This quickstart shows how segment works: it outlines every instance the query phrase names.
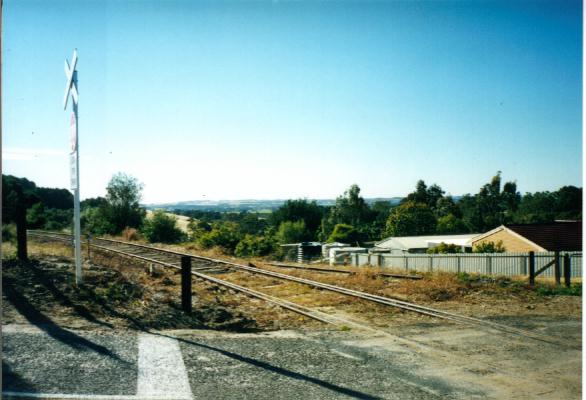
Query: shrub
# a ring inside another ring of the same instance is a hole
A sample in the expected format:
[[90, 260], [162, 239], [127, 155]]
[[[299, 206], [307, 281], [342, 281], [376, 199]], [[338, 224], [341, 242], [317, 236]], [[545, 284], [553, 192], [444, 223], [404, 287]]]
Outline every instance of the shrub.
[[214, 226], [211, 231], [204, 233], [199, 237], [198, 241], [201, 246], [205, 248], [218, 247], [222, 248], [225, 252], [233, 253], [237, 245], [242, 238], [239, 232], [238, 225], [233, 222], [224, 222], [224, 223]]
[[88, 207], [81, 212], [81, 224], [83, 231], [91, 233], [95, 235], [102, 235], [111, 233], [115, 230], [114, 226], [110, 223], [105, 215], [103, 208], [93, 207]]
[[353, 226], [346, 224], [336, 224], [331, 234], [327, 240], [328, 243], [336, 242], [349, 243], [354, 243], [360, 240], [360, 234]]
[[261, 236], [259, 237], [247, 234], [237, 245], [234, 252], [236, 256], [243, 257], [252, 257], [265, 256], [271, 253], [275, 250], [276, 246], [276, 242], [274, 238], [266, 236]]
[[26, 215], [26, 219], [27, 227], [33, 229], [38, 229], [45, 226], [46, 221], [46, 217], [43, 204], [41, 203], [37, 203], [27, 210]]
[[62, 230], [71, 226], [73, 217], [73, 210], [71, 209], [64, 210], [55, 208], [46, 208], [44, 211], [46, 222], [43, 229], [50, 230]]
[[306, 241], [310, 239], [310, 236], [306, 228], [305, 222], [302, 220], [292, 222], [294, 221], [286, 221], [281, 223], [278, 230], [276, 235], [278, 240], [280, 244], [292, 243], [296, 243]]
[[443, 242], [439, 244], [439, 245], [432, 248], [427, 249], [426, 253], [431, 254], [446, 254], [461, 253], [462, 251], [461, 246], [458, 246], [454, 244], [447, 244]]
[[183, 232], [176, 227], [176, 217], [167, 214], [161, 210], [155, 210], [151, 217], [145, 220], [142, 232], [148, 241], [152, 243], [156, 242], [161, 243], [176, 243], [182, 241], [185, 236]]
[[138, 231], [134, 228], [131, 228], [127, 227], [122, 231], [122, 235], [125, 241], [133, 241], [138, 240], [140, 239], [140, 235]]
[[473, 252], [478, 253], [504, 253], [506, 250], [501, 239], [497, 242], [483, 242], [479, 244], [474, 247]]
[[14, 224], [3, 224], [2, 227], [2, 242], [10, 242], [15, 243], [16, 237], [16, 225]]
[[188, 225], [188, 229], [191, 234], [191, 239], [196, 240], [200, 238], [203, 234], [212, 230], [212, 226], [209, 223], [202, 220], [198, 220], [190, 219]]
[[536, 292], [541, 296], [568, 295], [569, 296], [582, 296], [582, 290], [581, 292], [582, 287], [581, 283], [576, 283], [578, 284], [573, 284], [569, 287], [561, 286], [557, 286], [541, 284], [536, 288]]

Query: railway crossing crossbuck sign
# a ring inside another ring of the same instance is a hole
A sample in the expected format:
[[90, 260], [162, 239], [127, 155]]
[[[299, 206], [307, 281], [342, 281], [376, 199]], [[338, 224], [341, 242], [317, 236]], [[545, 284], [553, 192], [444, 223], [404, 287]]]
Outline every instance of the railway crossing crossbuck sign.
[[74, 240], [76, 273], [76, 284], [80, 284], [82, 280], [81, 255], [80, 214], [79, 175], [79, 149], [78, 126], [78, 102], [77, 79], [77, 72], [76, 68], [78, 59], [76, 48], [71, 61], [71, 65], [65, 59], [65, 73], [67, 81], [63, 103], [65, 110], [70, 96], [72, 100], [72, 113], [70, 123], [70, 163], [69, 167], [70, 171], [70, 187], [74, 194]]

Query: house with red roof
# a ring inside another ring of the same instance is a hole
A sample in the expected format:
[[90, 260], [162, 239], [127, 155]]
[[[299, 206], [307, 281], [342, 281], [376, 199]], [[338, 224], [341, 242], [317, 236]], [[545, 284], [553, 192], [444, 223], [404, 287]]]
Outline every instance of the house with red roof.
[[506, 252], [527, 252], [531, 251], [538, 252], [561, 251], [582, 251], [582, 221], [556, 221], [549, 223], [521, 224], [512, 224], [502, 225], [490, 231], [473, 238], [471, 242], [473, 248], [483, 243], [490, 242], [497, 243], [501, 240]]

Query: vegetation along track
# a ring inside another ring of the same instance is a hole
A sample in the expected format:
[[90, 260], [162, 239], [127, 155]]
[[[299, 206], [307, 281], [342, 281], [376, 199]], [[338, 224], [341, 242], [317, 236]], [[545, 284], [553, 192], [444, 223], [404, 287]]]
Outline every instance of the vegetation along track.
[[[281, 273], [235, 263], [228, 261], [162, 249], [151, 246], [104, 238], [94, 238], [91, 247], [138, 259], [147, 263], [153, 263], [180, 270], [180, 257], [187, 256], [196, 262], [196, 266], [192, 270], [192, 274], [199, 278], [246, 294], [261, 299], [306, 316], [327, 323], [336, 324], [345, 323], [356, 324], [328, 314], [312, 309], [213, 277], [201, 271], [207, 271], [231, 269], [240, 270], [304, 284], [312, 287], [339, 293], [372, 302], [402, 309], [437, 318], [477, 327], [483, 327], [510, 334], [553, 344], [565, 346], [555, 339], [534, 332], [468, 316], [443, 311], [393, 298], [380, 296]], [[59, 233], [40, 231], [28, 231], [31, 236], [71, 242], [71, 235]]]

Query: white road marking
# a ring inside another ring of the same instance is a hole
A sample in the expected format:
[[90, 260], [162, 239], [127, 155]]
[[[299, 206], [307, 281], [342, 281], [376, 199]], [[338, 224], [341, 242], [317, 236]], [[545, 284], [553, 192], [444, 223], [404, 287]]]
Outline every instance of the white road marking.
[[193, 399], [187, 373], [182, 357], [181, 351], [177, 340], [172, 338], [149, 334], [140, 334], [138, 338], [138, 364], [137, 397], [142, 398]]
[[135, 395], [107, 395], [51, 393], [39, 393], [2, 391], [2, 399], [20, 399], [24, 398], [53, 400], [68, 399], [91, 400], [193, 400], [187, 372], [182, 356], [178, 341], [172, 338], [149, 334], [140, 334], [138, 338], [138, 366], [137, 391]]
[[[29, 398], [40, 399], [52, 399], [50, 400], [67, 399], [92, 400], [138, 400], [137, 396], [131, 395], [95, 395], [73, 394], [47, 393], [36, 393], [20, 392], [2, 391], [2, 400], [13, 399]], [[148, 400], [154, 400], [153, 398]]]
[[339, 355], [346, 358], [355, 360], [360, 361], [364, 361], [363, 359], [347, 353], [337, 350], [333, 349], [329, 349], [330, 351], [331, 352]]

